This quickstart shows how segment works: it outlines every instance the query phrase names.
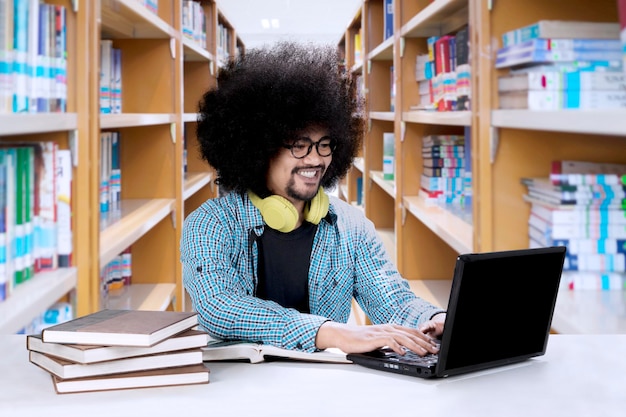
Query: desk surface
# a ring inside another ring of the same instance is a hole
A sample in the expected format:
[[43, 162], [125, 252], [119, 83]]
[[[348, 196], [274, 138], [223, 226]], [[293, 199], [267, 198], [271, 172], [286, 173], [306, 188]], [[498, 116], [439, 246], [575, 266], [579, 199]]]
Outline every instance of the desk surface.
[[623, 417], [626, 409], [626, 356], [626, 335], [551, 335], [546, 355], [519, 364], [442, 379], [426, 380], [376, 371], [350, 364], [316, 364], [297, 362], [279, 362], [255, 364], [237, 363], [210, 363], [211, 383], [203, 385], [56, 395], [49, 374], [28, 362], [24, 336], [0, 336], [0, 415], [25, 417], [46, 415], [63, 417], [86, 416], [146, 416], [153, 417], [178, 415], [182, 417], [209, 416], [308, 416], [325, 417], [417, 415], [430, 417], [447, 416], [480, 416]]
[[[557, 299], [552, 325], [554, 332], [565, 334], [626, 334], [626, 291], [578, 290], [569, 290], [565, 282], [562, 282]], [[451, 285], [451, 280], [409, 280], [411, 289], [419, 296], [435, 304], [446, 308], [448, 301]]]

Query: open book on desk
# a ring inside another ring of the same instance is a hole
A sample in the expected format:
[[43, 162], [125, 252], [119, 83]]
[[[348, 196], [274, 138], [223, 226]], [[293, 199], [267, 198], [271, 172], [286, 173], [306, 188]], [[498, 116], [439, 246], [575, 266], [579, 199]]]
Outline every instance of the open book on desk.
[[252, 363], [257, 363], [265, 361], [281, 359], [288, 359], [312, 362], [345, 363], [352, 363], [352, 361], [348, 360], [345, 353], [338, 349], [332, 348], [312, 353], [286, 349], [259, 343], [239, 341], [210, 341], [207, 346], [202, 348], [203, 352], [203, 361], [212, 361], [243, 360]]

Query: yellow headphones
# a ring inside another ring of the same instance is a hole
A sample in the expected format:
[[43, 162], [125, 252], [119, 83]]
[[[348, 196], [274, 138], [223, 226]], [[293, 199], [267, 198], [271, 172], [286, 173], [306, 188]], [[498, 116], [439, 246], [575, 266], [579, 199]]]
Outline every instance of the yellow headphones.
[[[282, 196], [274, 195], [262, 199], [251, 191], [248, 192], [249, 197], [254, 206], [258, 208], [266, 224], [273, 229], [286, 233], [295, 229], [298, 219], [298, 212], [291, 202]], [[305, 208], [304, 215], [305, 220], [314, 224], [318, 224], [325, 217], [328, 212], [329, 206], [329, 198], [321, 186], [316, 195]]]

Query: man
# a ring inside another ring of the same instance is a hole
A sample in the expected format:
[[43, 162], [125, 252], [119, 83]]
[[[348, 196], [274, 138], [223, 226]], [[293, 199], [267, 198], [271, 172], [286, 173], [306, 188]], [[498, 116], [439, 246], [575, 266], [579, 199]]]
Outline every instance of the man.
[[[184, 286], [190, 295], [201, 325], [215, 338], [255, 341], [308, 352], [334, 347], [349, 353], [363, 352], [386, 346], [402, 354], [407, 348], [420, 355], [438, 352], [433, 338], [442, 333], [445, 315], [443, 311], [415, 296], [388, 257], [372, 223], [357, 209], [339, 199], [327, 196], [323, 189], [334, 186], [347, 172], [361, 145], [364, 123], [359, 117], [361, 105], [356, 98], [353, 79], [339, 71], [336, 52], [331, 47], [305, 46], [292, 43], [280, 43], [273, 47], [251, 50], [220, 71], [216, 88], [206, 92], [200, 104], [197, 133], [202, 157], [217, 170], [217, 182], [225, 193], [222, 197], [208, 200], [185, 220], [181, 245]], [[347, 324], [353, 296], [374, 325], [356, 326]]]

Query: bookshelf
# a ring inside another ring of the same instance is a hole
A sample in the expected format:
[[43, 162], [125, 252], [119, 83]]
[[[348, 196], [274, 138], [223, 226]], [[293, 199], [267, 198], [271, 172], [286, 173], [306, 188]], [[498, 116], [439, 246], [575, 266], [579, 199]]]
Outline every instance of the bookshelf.
[[[199, 158], [194, 136], [197, 116], [197, 104], [203, 92], [217, 83], [219, 37], [228, 36], [229, 42], [220, 49], [222, 63], [234, 54], [246, 52], [244, 45], [214, 0], [197, 1], [205, 16], [205, 36], [193, 39], [183, 33], [183, 1], [159, 2], [158, 13], [152, 12], [137, 0], [102, 0], [98, 2], [78, 2], [70, 0], [45, 0], [49, 4], [63, 5], [67, 10], [67, 113], [0, 114], [0, 140], [5, 141], [56, 141], [61, 149], [71, 149], [73, 162], [72, 205], [73, 267], [39, 274], [17, 288], [0, 306], [0, 333], [14, 333], [29, 323], [49, 306], [61, 299], [72, 300], [76, 315], [84, 315], [104, 308], [163, 309], [186, 310], [178, 249], [184, 217], [204, 201], [218, 194], [213, 182], [216, 173]], [[122, 195], [121, 210], [113, 215], [101, 216], [99, 196], [101, 155], [100, 134], [107, 131], [119, 131], [121, 144]], [[118, 114], [100, 114], [100, 43], [101, 39], [111, 39], [114, 47], [122, 50], [122, 112]], [[132, 248], [132, 284], [121, 291], [110, 293], [106, 300], [101, 299], [100, 269], [128, 246]], [[220, 26], [224, 32], [218, 36]]]
[[[528, 248], [528, 227], [529, 205], [522, 198], [526, 188], [519, 182], [522, 177], [548, 176], [551, 160], [565, 159], [626, 163], [626, 112], [622, 110], [594, 111], [558, 111], [544, 112], [497, 109], [497, 78], [505, 70], [496, 70], [493, 63], [498, 40], [504, 32], [544, 19], [565, 20], [617, 21], [616, 1], [603, 0], [593, 4], [578, 0], [566, 7], [559, 2], [541, 2], [537, 0], [522, 4], [513, 0], [493, 2], [470, 2], [466, 0], [395, 0], [394, 5], [394, 35], [383, 40], [384, 0], [364, 0], [337, 44], [346, 57], [346, 67], [354, 74], [363, 74], [368, 128], [362, 153], [343, 182], [340, 197], [353, 203], [356, 193], [355, 177], [362, 176], [365, 213], [385, 237], [386, 244], [392, 243], [399, 272], [410, 280], [413, 288], [448, 288], [456, 256], [461, 253]], [[415, 75], [415, 56], [427, 53], [426, 37], [454, 33], [468, 23], [470, 28], [471, 110], [451, 112], [412, 111], [418, 91]], [[429, 205], [418, 195], [422, 161], [420, 150], [422, 137], [433, 134], [464, 134], [468, 129], [471, 135], [473, 205], [471, 213]], [[601, 330], [612, 332], [624, 328], [619, 315], [626, 304], [624, 292], [608, 294], [573, 292], [564, 287], [555, 313], [554, 328], [556, 332], [595, 333]], [[395, 133], [395, 177], [393, 181], [382, 179], [382, 135], [391, 131]], [[355, 67], [349, 58], [355, 54], [350, 50], [355, 22], [362, 29], [364, 65]]]

